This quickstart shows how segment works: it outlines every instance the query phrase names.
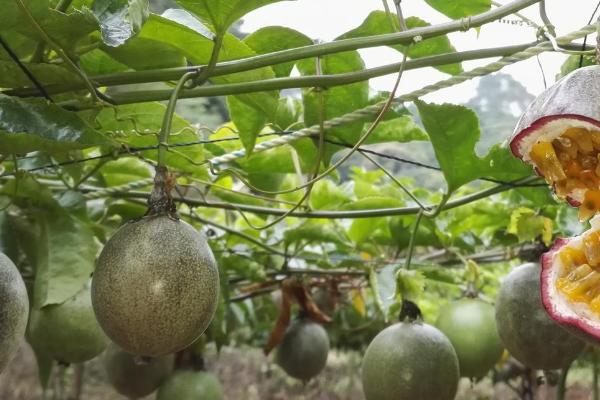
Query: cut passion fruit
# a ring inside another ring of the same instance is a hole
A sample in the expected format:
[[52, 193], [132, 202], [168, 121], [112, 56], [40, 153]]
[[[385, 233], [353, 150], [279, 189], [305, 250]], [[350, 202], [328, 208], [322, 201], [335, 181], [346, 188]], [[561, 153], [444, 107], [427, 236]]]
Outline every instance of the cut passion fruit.
[[539, 175], [543, 176], [552, 187], [559, 198], [567, 200], [570, 204], [579, 208], [579, 216], [581, 220], [587, 220], [600, 210], [600, 108], [597, 104], [597, 100], [600, 95], [600, 66], [590, 66], [573, 71], [544, 92], [530, 105], [517, 124], [510, 146], [514, 155], [533, 165]]
[[550, 250], [542, 256], [542, 299], [544, 306], [551, 317], [561, 324], [569, 328], [578, 335], [596, 342], [600, 342], [600, 216], [596, 216], [591, 221], [591, 229], [576, 237], [565, 239], [558, 239]]

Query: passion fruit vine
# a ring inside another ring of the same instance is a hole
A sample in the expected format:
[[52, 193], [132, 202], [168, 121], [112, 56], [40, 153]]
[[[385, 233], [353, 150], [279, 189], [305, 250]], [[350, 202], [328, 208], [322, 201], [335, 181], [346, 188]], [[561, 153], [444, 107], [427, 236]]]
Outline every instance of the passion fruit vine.
[[453, 400], [457, 390], [459, 378], [459, 368], [457, 356], [451, 343], [443, 333], [434, 327], [419, 321], [412, 322], [400, 322], [388, 327], [379, 333], [368, 346], [363, 360], [362, 375], [363, 390], [367, 400], [391, 400], [408, 399], [431, 400]]
[[92, 281], [92, 300], [97, 319], [108, 336], [125, 351], [133, 354], [156, 357], [179, 351], [191, 344], [203, 333], [211, 321], [217, 306], [219, 282], [218, 269], [213, 255], [204, 235], [176, 216], [170, 195], [171, 187], [167, 184], [173, 181], [165, 170], [157, 169], [154, 189], [149, 202], [149, 215], [125, 225], [118, 230], [105, 245], [99, 257]]
[[27, 293], [25, 285], [18, 270], [14, 264], [7, 256], [0, 252], [0, 373], [5, 368], [12, 358], [19, 346], [21, 338], [23, 338], [27, 323], [29, 309], [29, 305]]
[[579, 207], [580, 220], [587, 220], [600, 209], [600, 108], [597, 101], [600, 96], [600, 66], [590, 66], [575, 70], [550, 87], [534, 100], [518, 122], [510, 146], [514, 155], [533, 165], [538, 173], [551, 185], [559, 198], [566, 199], [571, 205]]
[[325, 329], [319, 324], [305, 318], [299, 318], [290, 325], [277, 349], [275, 358], [278, 365], [290, 376], [303, 381], [307, 381], [319, 374], [326, 365], [329, 349], [329, 338]]
[[526, 366], [536, 369], [551, 370], [565, 367], [578, 357], [584, 348], [586, 344], [574, 336], [551, 319], [544, 308], [540, 292], [540, 266], [535, 263], [526, 263], [512, 270], [502, 281], [496, 300], [496, 320], [498, 332], [505, 346], [511, 355]]
[[461, 377], [480, 378], [486, 375], [501, 357], [504, 347], [496, 329], [495, 310], [492, 305], [481, 300], [472, 298], [465, 298], [449, 303], [440, 309], [440, 314], [435, 324], [449, 339], [457, 353]]

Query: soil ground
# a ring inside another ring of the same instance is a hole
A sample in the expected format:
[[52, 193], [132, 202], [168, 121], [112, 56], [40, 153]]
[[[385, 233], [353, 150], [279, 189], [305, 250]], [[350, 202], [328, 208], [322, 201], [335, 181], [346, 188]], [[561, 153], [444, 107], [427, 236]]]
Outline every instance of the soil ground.
[[[218, 375], [223, 385], [227, 400], [364, 400], [361, 389], [360, 378], [360, 354], [352, 352], [331, 352], [325, 371], [312, 381], [305, 385], [298, 381], [289, 378], [257, 349], [242, 349], [224, 348], [219, 355], [211, 353], [207, 358], [208, 369]], [[24, 345], [8, 368], [0, 376], [0, 400], [41, 400], [42, 396], [37, 377], [37, 368], [33, 354], [28, 346]], [[106, 381], [105, 373], [99, 360], [93, 360], [86, 364], [84, 389], [80, 400], [126, 400], [126, 398], [117, 394]], [[463, 378], [457, 400], [520, 400], [510, 388], [503, 384], [493, 386], [487, 379], [475, 384]], [[584, 382], [569, 382], [567, 400], [591, 400], [590, 390]], [[556, 400], [555, 389], [542, 385], [536, 396], [537, 400]], [[46, 399], [53, 398], [51, 389]], [[153, 395], [147, 399], [154, 399]]]

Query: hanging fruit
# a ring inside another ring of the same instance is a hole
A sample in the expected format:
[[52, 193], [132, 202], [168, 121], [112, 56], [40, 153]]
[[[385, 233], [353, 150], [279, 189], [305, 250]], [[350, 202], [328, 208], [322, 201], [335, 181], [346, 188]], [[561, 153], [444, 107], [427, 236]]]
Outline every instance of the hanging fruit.
[[518, 121], [510, 146], [514, 155], [534, 166], [537, 173], [545, 178], [552, 187], [558, 197], [567, 201], [572, 205], [579, 208], [580, 220], [587, 220], [600, 210], [600, 107], [598, 101], [600, 93], [600, 66], [590, 66], [573, 71], [538, 96]]

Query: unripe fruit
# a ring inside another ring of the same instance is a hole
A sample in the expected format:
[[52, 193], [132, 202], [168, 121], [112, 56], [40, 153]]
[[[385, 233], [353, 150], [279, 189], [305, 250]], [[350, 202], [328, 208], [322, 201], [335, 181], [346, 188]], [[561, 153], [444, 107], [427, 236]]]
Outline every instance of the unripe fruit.
[[362, 374], [363, 390], [367, 400], [453, 400], [457, 390], [459, 378], [459, 370], [458, 361], [455, 351], [447, 337], [435, 327], [419, 322], [401, 322], [386, 328], [375, 337], [367, 349], [363, 361]]
[[108, 336], [124, 350], [132, 354], [156, 357], [176, 352], [186, 347], [196, 340], [209, 325], [217, 306], [219, 283], [218, 271], [214, 257], [203, 235], [196, 231], [192, 226], [181, 220], [175, 220], [165, 215], [144, 217], [140, 220], [128, 223], [119, 229], [105, 245], [100, 255], [92, 281], [92, 300], [97, 319]]
[[222, 387], [218, 379], [213, 375], [207, 372], [185, 371], [176, 371], [162, 384], [157, 393], [156, 400], [223, 400], [224, 396]]
[[19, 346], [21, 338], [23, 338], [26, 328], [29, 310], [29, 304], [25, 285], [18, 270], [12, 261], [4, 254], [0, 252], [0, 373], [11, 360]]
[[90, 291], [88, 284], [74, 296], [61, 304], [50, 305], [42, 308], [32, 310], [29, 326], [29, 341], [36, 350], [44, 352], [56, 360], [65, 363], [80, 363], [91, 359], [97, 356], [105, 350], [109, 341], [95, 319], [91, 304]]
[[112, 343], [108, 348], [104, 356], [104, 365], [109, 380], [113, 387], [121, 394], [129, 398], [134, 399], [140, 398], [148, 395], [156, 390], [165, 380], [173, 370], [174, 357], [173, 355], [144, 360], [140, 360], [139, 356], [135, 356], [123, 351]]
[[276, 363], [290, 376], [300, 380], [307, 381], [320, 373], [326, 365], [328, 356], [329, 346], [329, 338], [325, 329], [319, 324], [306, 319], [300, 319], [293, 322], [287, 330], [283, 339], [276, 351]]

